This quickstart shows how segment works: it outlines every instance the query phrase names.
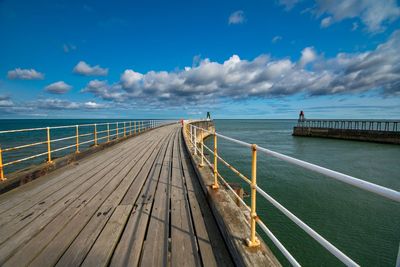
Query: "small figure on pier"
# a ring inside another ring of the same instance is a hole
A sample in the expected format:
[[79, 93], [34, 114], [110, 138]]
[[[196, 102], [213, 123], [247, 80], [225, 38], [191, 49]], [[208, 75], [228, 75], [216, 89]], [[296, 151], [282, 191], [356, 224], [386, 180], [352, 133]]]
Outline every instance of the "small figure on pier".
[[207, 118], [207, 120], [211, 120], [210, 112], [207, 112], [206, 120]]
[[301, 110], [299, 116], [298, 122], [304, 122], [305, 120], [304, 112]]

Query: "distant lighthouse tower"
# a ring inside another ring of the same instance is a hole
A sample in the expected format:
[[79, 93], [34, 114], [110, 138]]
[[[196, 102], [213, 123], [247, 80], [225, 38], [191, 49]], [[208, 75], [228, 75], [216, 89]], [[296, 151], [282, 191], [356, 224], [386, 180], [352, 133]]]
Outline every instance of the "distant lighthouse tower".
[[304, 112], [301, 110], [299, 116], [298, 122], [304, 122], [305, 120]]

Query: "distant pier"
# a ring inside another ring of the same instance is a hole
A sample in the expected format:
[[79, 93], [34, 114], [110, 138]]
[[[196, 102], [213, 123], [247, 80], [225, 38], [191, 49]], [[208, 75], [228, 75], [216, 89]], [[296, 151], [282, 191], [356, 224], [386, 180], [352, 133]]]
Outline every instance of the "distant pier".
[[293, 136], [317, 137], [364, 141], [373, 142], [395, 144], [400, 144], [400, 121], [392, 120], [314, 120], [308, 120], [300, 121], [293, 129]]

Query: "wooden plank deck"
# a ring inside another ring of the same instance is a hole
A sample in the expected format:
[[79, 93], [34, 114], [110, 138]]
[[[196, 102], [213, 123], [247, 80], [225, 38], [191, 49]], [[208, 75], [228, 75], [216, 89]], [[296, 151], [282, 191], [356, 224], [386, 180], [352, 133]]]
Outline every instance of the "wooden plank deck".
[[101, 152], [90, 156], [76, 163], [62, 168], [0, 196], [0, 266], [179, 266], [234, 266], [232, 260], [194, 172], [183, 144], [180, 125], [176, 124], [158, 128], [122, 142]]

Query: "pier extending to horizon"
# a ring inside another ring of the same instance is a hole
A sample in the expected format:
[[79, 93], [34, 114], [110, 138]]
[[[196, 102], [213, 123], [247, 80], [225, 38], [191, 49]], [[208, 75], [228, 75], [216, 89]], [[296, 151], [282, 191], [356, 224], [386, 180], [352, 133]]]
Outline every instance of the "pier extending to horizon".
[[[279, 262], [256, 230], [256, 224], [292, 266], [301, 265], [271, 231], [257, 214], [257, 198], [263, 197], [315, 240], [347, 266], [358, 266], [357, 263], [288, 210], [257, 184], [257, 153], [262, 153], [320, 174], [396, 202], [400, 204], [400, 192], [316, 165], [252, 144], [223, 135], [216, 131], [213, 121], [205, 120], [175, 122], [141, 122], [139, 128], [132, 129], [130, 122], [122, 122], [123, 128], [118, 128], [118, 121], [113, 135], [108, 123], [103, 124], [106, 130], [98, 130], [99, 124], [4, 131], [0, 133], [14, 133], [26, 130], [47, 132], [47, 141], [3, 148], [0, 153], [26, 148], [35, 145], [46, 144], [47, 152], [37, 154], [48, 159], [45, 163], [12, 173], [2, 173], [1, 185], [13, 180], [21, 185], [0, 195], [0, 266], [7, 266], [221, 266], [281, 266]], [[247, 177], [218, 154], [218, 139], [224, 139], [251, 151], [251, 176]], [[247, 204], [219, 171], [218, 165], [222, 163], [249, 185], [251, 198]], [[53, 142], [73, 139], [73, 143], [64, 147], [75, 149], [73, 153], [54, 159], [52, 155], [57, 149], [52, 148]], [[52, 139], [51, 129], [66, 129], [75, 128], [71, 137]], [[3, 162], [0, 156], [0, 168], [14, 164], [20, 164], [19, 160]], [[203, 141], [208, 137], [213, 137], [213, 147], [208, 147]], [[92, 127], [89, 133], [80, 133], [80, 127]], [[87, 141], [80, 141], [81, 134], [95, 138]], [[85, 142], [90, 143], [84, 150], [81, 145]]]
[[303, 120], [299, 120], [297, 124], [293, 129], [293, 136], [316, 137], [363, 141], [396, 144], [400, 144], [400, 121], [396, 120], [347, 120], [325, 119], [305, 119]]

